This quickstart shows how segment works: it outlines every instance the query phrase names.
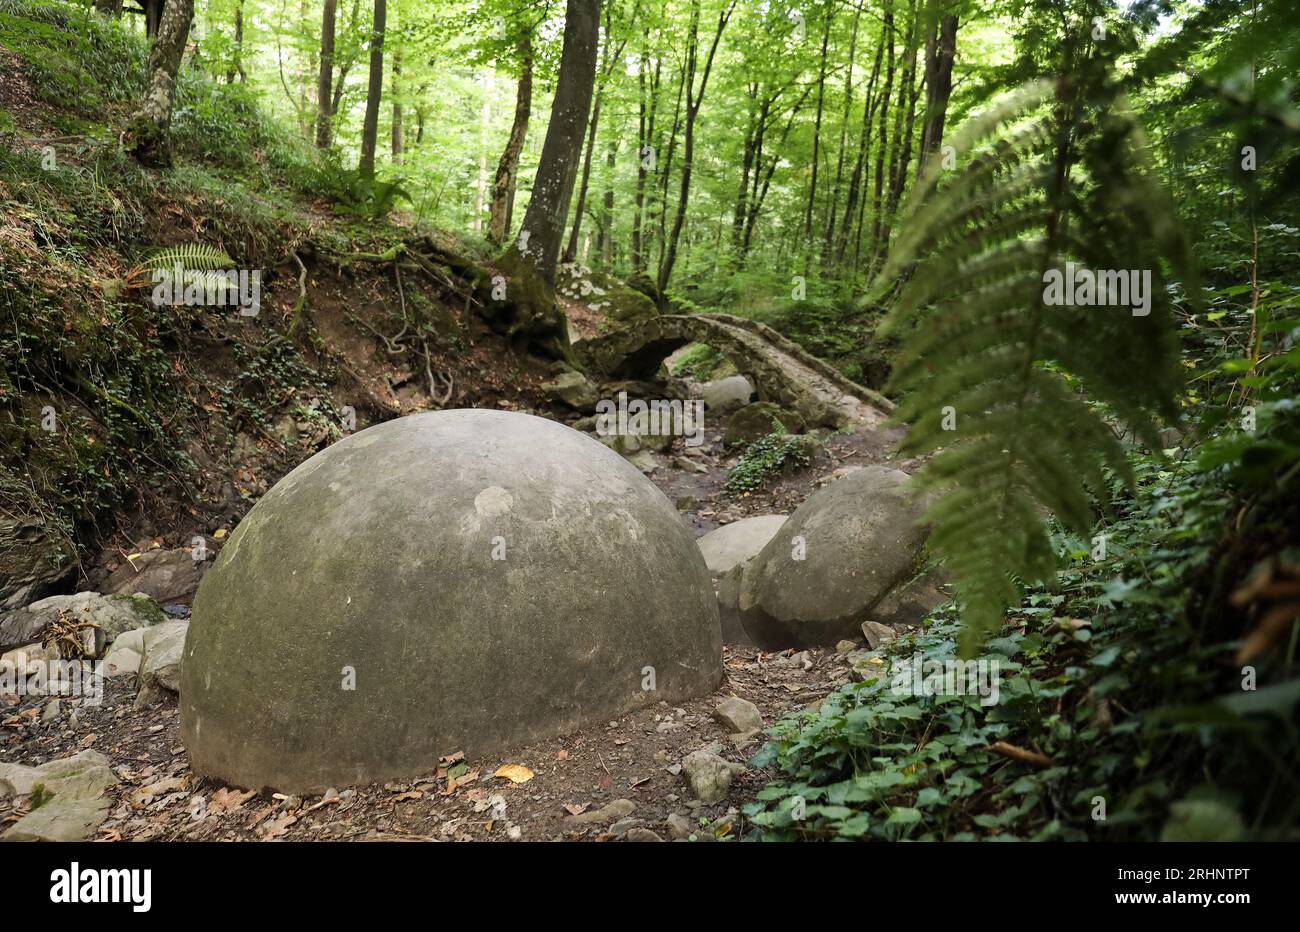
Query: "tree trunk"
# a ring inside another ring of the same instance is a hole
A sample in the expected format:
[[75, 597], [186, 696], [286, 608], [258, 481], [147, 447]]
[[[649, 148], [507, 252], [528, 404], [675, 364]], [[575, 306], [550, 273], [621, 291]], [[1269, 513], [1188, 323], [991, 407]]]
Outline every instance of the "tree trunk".
[[331, 145], [332, 121], [333, 110], [331, 106], [334, 59], [336, 14], [336, 0], [324, 0], [320, 49], [320, 57], [317, 92], [317, 107], [316, 146], [320, 149], [326, 149]]
[[[144, 13], [146, 38], [152, 38], [157, 36], [164, 11], [164, 0], [140, 0]], [[191, 19], [193, 5], [191, 2]]]
[[391, 153], [393, 165], [401, 165], [404, 147], [403, 128], [403, 111], [400, 96], [401, 56], [401, 50], [399, 46], [394, 51], [392, 70], [392, 103], [391, 126]]
[[632, 264], [634, 273], [640, 274], [645, 271], [645, 247], [643, 235], [643, 215], [647, 182], [650, 169], [648, 164], [652, 157], [651, 141], [654, 137], [654, 127], [657, 109], [661, 67], [661, 63], [656, 60], [654, 76], [647, 93], [646, 72], [649, 56], [648, 41], [643, 49], [638, 75], [639, 95], [637, 171], [634, 216], [632, 231]]
[[100, 14], [114, 18], [120, 18], [123, 12], [123, 0], [95, 0], [94, 4], [95, 8]]
[[386, 0], [374, 0], [374, 15], [370, 46], [369, 79], [358, 172], [362, 178], [373, 179], [375, 174], [375, 157], [377, 141], [378, 120], [382, 94], [383, 60], [383, 47], [386, 24]]
[[234, 74], [237, 73], [241, 84], [246, 82], [247, 77], [242, 58], [244, 35], [244, 0], [238, 0], [235, 12], [235, 27], [233, 57], [233, 73], [227, 72], [227, 83], [234, 83]]
[[681, 125], [681, 107], [685, 84], [685, 62], [682, 62], [682, 69], [678, 74], [678, 81], [671, 127], [665, 157], [659, 165], [660, 179], [658, 222], [658, 255], [655, 279], [657, 285], [660, 270], [663, 266], [667, 237], [668, 195], [672, 165], [676, 149], [678, 133]]
[[887, 121], [895, 71], [895, 56], [893, 0], [890, 0], [884, 19], [884, 27], [887, 37], [887, 56], [886, 79], [880, 100], [881, 104], [878, 141], [876, 157], [873, 220], [872, 256], [876, 254], [879, 245], [882, 226], [885, 158], [888, 145], [888, 125]]
[[865, 205], [865, 193], [872, 124], [877, 101], [874, 92], [881, 68], [886, 37], [882, 31], [875, 56], [873, 68], [863, 99], [863, 119], [855, 164], [850, 179], [846, 200], [843, 220], [836, 249], [836, 263], [843, 263], [847, 253], [848, 241], [856, 221], [860, 228], [861, 205]]
[[517, 184], [517, 171], [520, 155], [525, 142], [530, 118], [533, 58], [530, 38], [526, 36], [520, 41], [521, 72], [517, 88], [515, 112], [510, 133], [496, 171], [489, 215], [488, 240], [498, 247], [503, 245], [509, 233]]
[[829, 6], [825, 9], [825, 18], [821, 48], [817, 90], [817, 99], [812, 156], [811, 175], [805, 213], [803, 234], [805, 255], [805, 272], [811, 253], [812, 221], [816, 195], [820, 157], [820, 142], [824, 103], [825, 80], [829, 37], [833, 14]]
[[698, 51], [698, 35], [699, 5], [697, 0], [692, 6], [691, 35], [688, 48], [688, 63], [686, 81], [687, 110], [684, 134], [682, 175], [676, 216], [659, 273], [657, 289], [661, 296], [665, 293], [675, 264], [680, 236], [686, 217], [693, 166], [695, 122], [702, 104], [718, 46], [724, 30], [735, 7], [736, 0], [730, 0], [720, 14], [715, 32], [703, 67], [698, 93], [693, 89]]
[[613, 221], [615, 198], [613, 186], [618, 147], [617, 136], [609, 142], [606, 158], [606, 186], [602, 199], [600, 248], [603, 268], [608, 271], [613, 263]]
[[149, 78], [144, 97], [138, 109], [131, 119], [126, 134], [126, 150], [142, 164], [164, 166], [170, 165], [169, 134], [177, 77], [184, 53], [193, 15], [193, 0], [169, 0], [163, 11], [157, 34], [150, 50], [148, 65]]
[[482, 104], [480, 112], [479, 153], [473, 216], [471, 222], [471, 229], [477, 233], [483, 230], [483, 213], [489, 202], [487, 173], [489, 140], [491, 131], [492, 115], [491, 105], [495, 84], [495, 62], [490, 62], [485, 66], [482, 78]]
[[845, 98], [841, 122], [836, 171], [832, 191], [822, 255], [823, 264], [831, 257], [834, 246], [835, 233], [848, 139], [848, 128], [852, 111], [853, 93], [852, 81], [860, 22], [861, 6], [855, 10], [846, 70], [844, 94]]
[[528, 207], [521, 228], [521, 238], [527, 233], [526, 244], [516, 241], [510, 252], [521, 256], [546, 286], [553, 292], [561, 242], [593, 94], [600, 11], [600, 0], [567, 0], [565, 27], [559, 75], [546, 136]]
[[589, 123], [586, 143], [582, 161], [581, 180], [579, 184], [575, 211], [568, 242], [563, 255], [563, 261], [570, 262], [575, 260], [589, 184], [591, 169], [603, 94], [603, 85], [598, 85], [595, 90], [594, 102]]
[[757, 83], [752, 82], [747, 86], [748, 100], [746, 126], [742, 149], [742, 171], [732, 218], [732, 233], [731, 237], [733, 257], [738, 258], [747, 209], [748, 194], [751, 184], [751, 171], [756, 170], [754, 163], [755, 155], [760, 138], [760, 126], [766, 115], [768, 100], [764, 96], [760, 109], [755, 109], [760, 88]]
[[927, 158], [939, 150], [942, 142], [947, 107], [952, 87], [952, 75], [959, 18], [954, 13], [942, 17], [938, 25], [937, 32], [933, 30], [927, 44], [926, 85], [926, 101], [918, 164], [918, 176], [924, 168]]

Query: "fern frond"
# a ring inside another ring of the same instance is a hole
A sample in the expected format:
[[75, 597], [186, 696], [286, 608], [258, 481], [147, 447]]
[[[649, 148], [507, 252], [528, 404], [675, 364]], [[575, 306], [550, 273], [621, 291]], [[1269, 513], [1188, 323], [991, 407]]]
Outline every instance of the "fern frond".
[[151, 255], [138, 266], [141, 271], [148, 272], [171, 268], [179, 264], [183, 269], [195, 271], [206, 271], [232, 268], [235, 261], [221, 249], [203, 244], [183, 244], [178, 246], [164, 248]]
[[[1186, 294], [1196, 294], [1188, 253], [1173, 212], [1153, 180], [1142, 132], [1121, 97], [1106, 85], [1090, 93], [1070, 82], [1038, 82], [1004, 96], [950, 137], [961, 163], [948, 173], [932, 158], [913, 192], [901, 228], [872, 291], [879, 296], [897, 288], [880, 332], [902, 338], [891, 385], [902, 397], [895, 418], [911, 426], [903, 449], [929, 457], [916, 479], [930, 495], [925, 521], [933, 526], [931, 543], [953, 575], [965, 620], [964, 652], [970, 653], [988, 632], [996, 630], [1023, 582], [1050, 579], [1057, 566], [1045, 520], [1049, 511], [1079, 533], [1088, 533], [1107, 492], [1107, 469], [1128, 478], [1128, 463], [1113, 423], [1147, 436], [1156, 434], [1153, 414], [1175, 419], [1180, 377], [1167, 284], [1169, 274], [1184, 279]], [[1124, 282], [1149, 285], [1141, 306], [1075, 306], [1047, 301], [1045, 274], [1076, 268], [1139, 273]]]

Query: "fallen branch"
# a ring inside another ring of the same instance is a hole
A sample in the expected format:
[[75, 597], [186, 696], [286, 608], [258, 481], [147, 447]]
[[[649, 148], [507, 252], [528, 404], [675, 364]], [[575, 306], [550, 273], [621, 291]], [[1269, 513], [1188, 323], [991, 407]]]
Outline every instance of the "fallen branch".
[[1045, 768], [1053, 765], [1052, 760], [1045, 755], [1004, 742], [998, 741], [988, 747], [989, 751], [1023, 763]]

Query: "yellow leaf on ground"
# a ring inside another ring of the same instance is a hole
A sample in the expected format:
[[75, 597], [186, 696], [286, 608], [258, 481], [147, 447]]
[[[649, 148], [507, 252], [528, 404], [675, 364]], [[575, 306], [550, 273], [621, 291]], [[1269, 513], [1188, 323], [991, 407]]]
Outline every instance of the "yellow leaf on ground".
[[518, 784], [526, 782], [530, 780], [534, 777], [534, 772], [525, 766], [518, 764], [508, 764], [500, 767], [493, 775], [497, 777], [507, 779], [514, 783]]

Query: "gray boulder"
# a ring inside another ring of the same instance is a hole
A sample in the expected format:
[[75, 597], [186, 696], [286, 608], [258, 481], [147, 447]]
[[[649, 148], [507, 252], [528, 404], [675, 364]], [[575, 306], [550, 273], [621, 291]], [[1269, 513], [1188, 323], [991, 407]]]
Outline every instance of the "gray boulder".
[[706, 413], [713, 418], [721, 418], [750, 403], [754, 396], [755, 390], [753, 384], [744, 376], [736, 375], [704, 383], [701, 387], [701, 397], [704, 402]]
[[151, 629], [139, 628], [119, 635], [105, 653], [103, 659], [103, 668], [106, 676], [138, 675], [141, 667], [145, 650], [145, 634]]
[[930, 612], [949, 601], [952, 597], [946, 589], [941, 573], [933, 572], [919, 576], [891, 590], [870, 612], [870, 620], [901, 628], [918, 626]]
[[564, 370], [555, 379], [542, 385], [542, 390], [555, 399], [577, 410], [587, 412], [592, 410], [599, 399], [598, 388], [583, 373], [573, 370]]
[[74, 841], [88, 838], [108, 814], [110, 803], [103, 795], [103, 790], [119, 781], [108, 766], [108, 759], [100, 752], [88, 749], [68, 758], [48, 762], [38, 767], [0, 763], [0, 798], [11, 796], [30, 796], [40, 786], [42, 801], [8, 829], [0, 838], [5, 841]]
[[144, 552], [128, 560], [110, 575], [104, 586], [110, 593], [130, 595], [144, 594], [161, 603], [189, 601], [195, 593], [208, 562], [194, 559], [190, 549], [158, 549]]
[[0, 612], [17, 609], [43, 594], [71, 575], [76, 565], [75, 550], [67, 536], [38, 516], [7, 513], [0, 516]]
[[741, 623], [756, 645], [768, 650], [836, 644], [839, 640], [858, 636], [861, 624], [895, 587], [914, 576], [927, 533], [919, 524], [925, 505], [913, 496], [907, 474], [875, 465], [851, 473], [815, 492], [795, 511], [766, 546], [743, 570], [737, 606]]
[[727, 420], [724, 436], [724, 445], [728, 448], [744, 446], [774, 432], [779, 424], [789, 434], [801, 434], [806, 426], [803, 418], [797, 413], [785, 410], [769, 402], [755, 402], [739, 409]]
[[140, 683], [143, 689], [155, 686], [172, 692], [179, 692], [183, 657], [183, 649], [190, 621], [170, 621], [148, 630], [143, 637], [143, 653], [139, 671]]
[[711, 573], [718, 575], [726, 573], [734, 566], [746, 562], [759, 553], [776, 534], [788, 517], [784, 515], [763, 515], [743, 519], [718, 527], [697, 539], [697, 544]]
[[767, 515], [746, 518], [720, 527], [700, 537], [697, 543], [715, 580], [723, 640], [726, 644], [752, 645], [752, 641], [739, 620], [738, 606], [741, 576], [745, 565], [764, 548], [788, 518], [782, 515]]
[[150, 598], [117, 595], [107, 596], [92, 592], [81, 592], [70, 595], [52, 596], [0, 616], [0, 650], [37, 640], [49, 623], [62, 617], [75, 623], [92, 625], [100, 632], [98, 639], [101, 647], [110, 643], [123, 632], [161, 622], [166, 616]]
[[733, 734], [744, 733], [759, 730], [763, 727], [763, 720], [759, 708], [753, 703], [735, 696], [723, 700], [715, 709], [714, 717], [727, 727]]
[[742, 624], [739, 612], [739, 603], [743, 574], [746, 563], [738, 564], [717, 579], [715, 583], [723, 642], [730, 645], [752, 646], [754, 642]]
[[279, 482], [241, 522], [202, 582], [195, 604], [180, 677], [182, 736], [195, 772], [239, 785], [299, 793], [429, 772], [440, 757], [460, 750], [472, 756], [533, 743], [653, 702], [675, 702], [710, 692], [721, 678], [721, 635], [708, 569], [670, 502], [629, 463], [596, 441], [553, 421], [505, 411], [454, 410], [398, 418], [349, 436], [308, 460]]

